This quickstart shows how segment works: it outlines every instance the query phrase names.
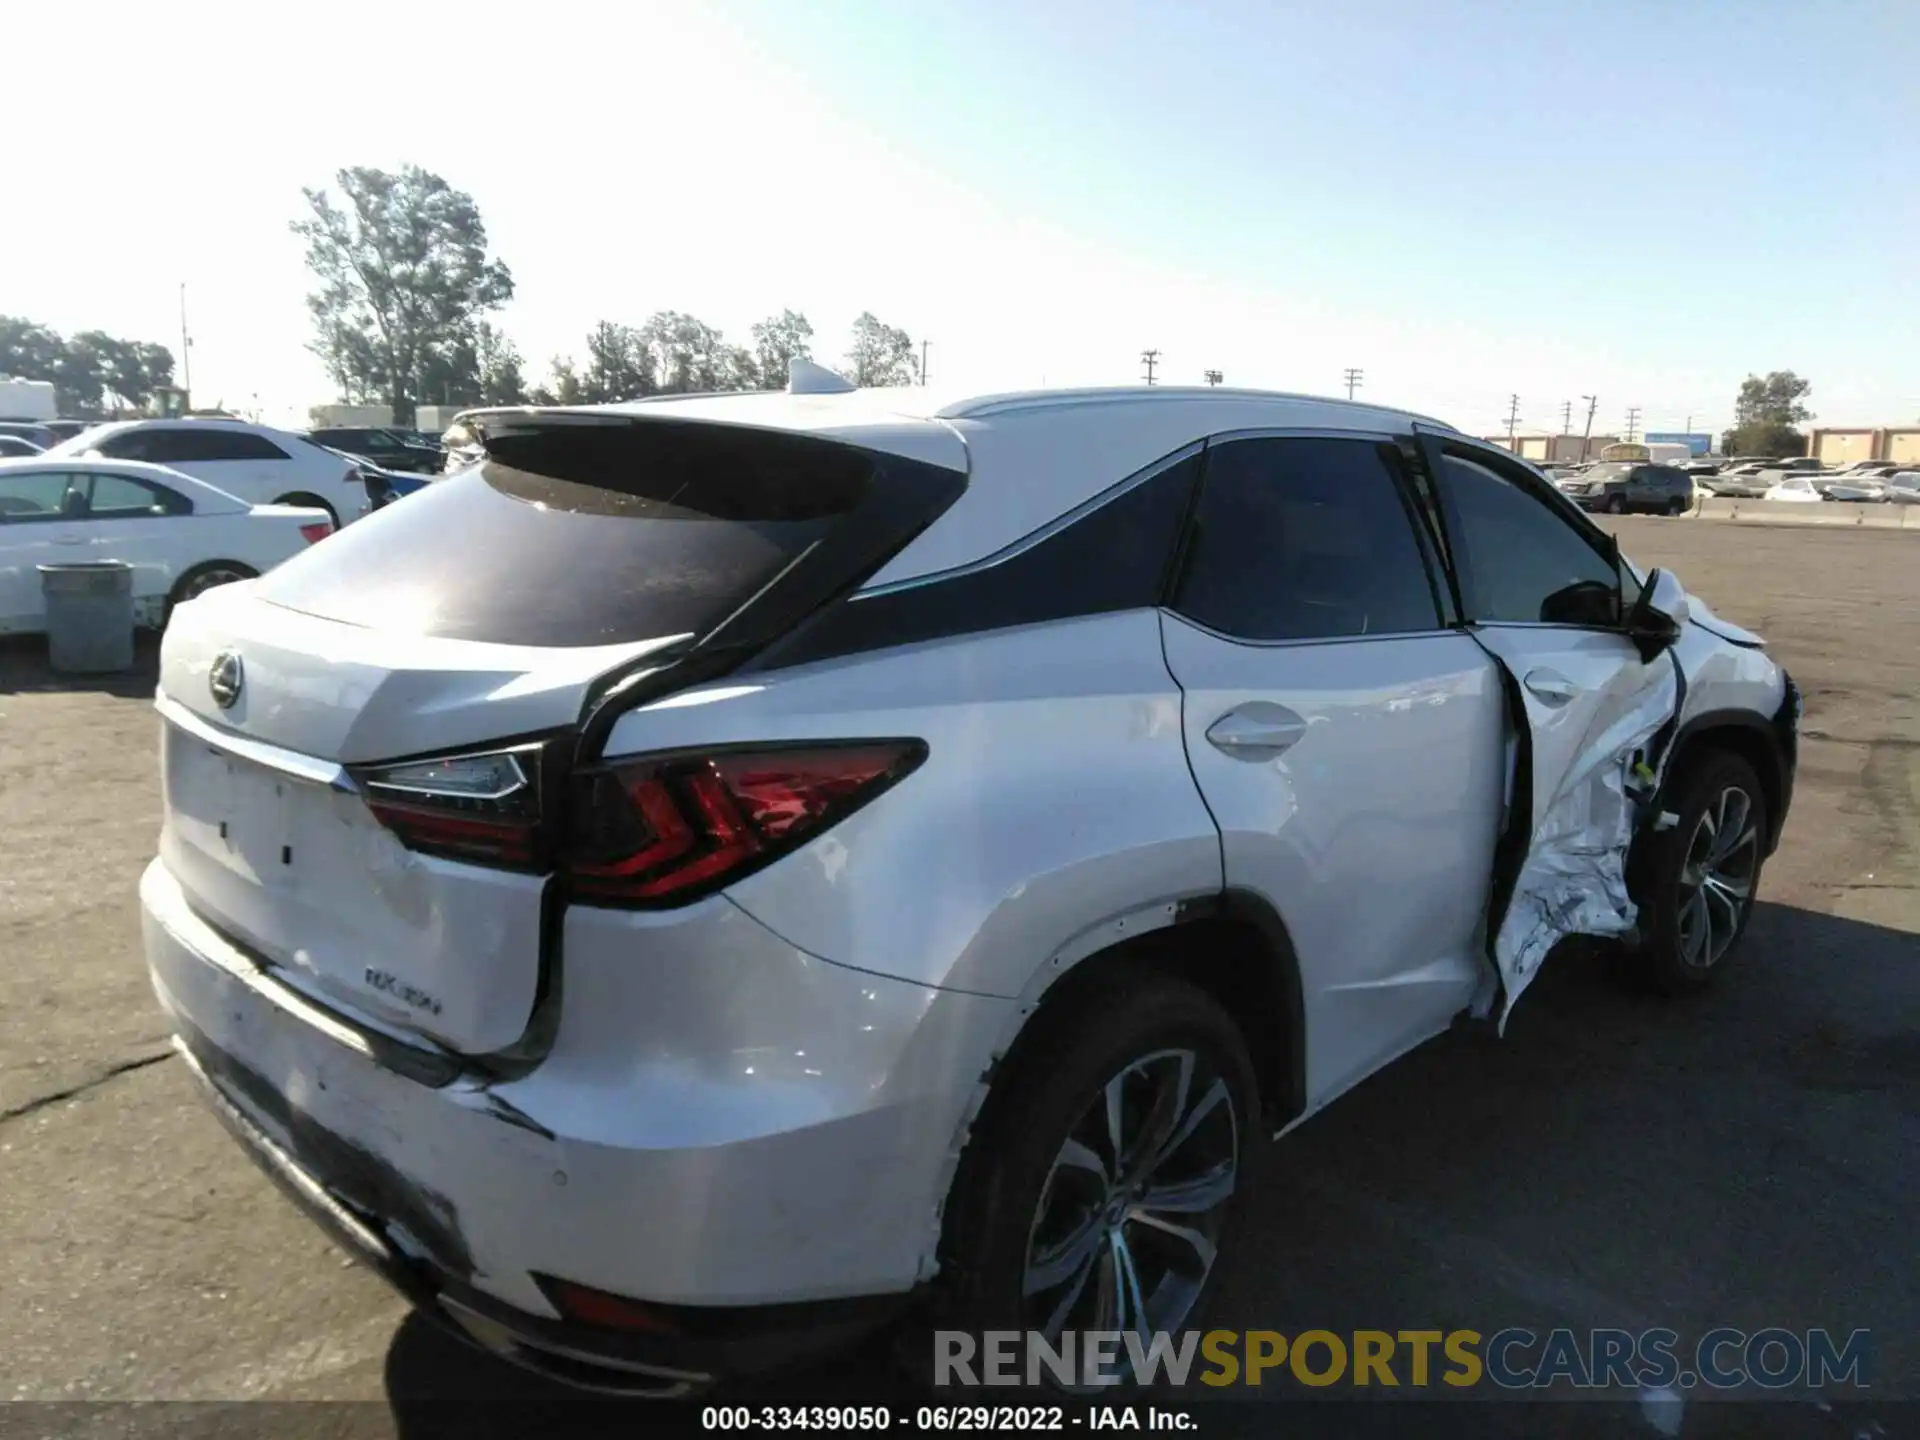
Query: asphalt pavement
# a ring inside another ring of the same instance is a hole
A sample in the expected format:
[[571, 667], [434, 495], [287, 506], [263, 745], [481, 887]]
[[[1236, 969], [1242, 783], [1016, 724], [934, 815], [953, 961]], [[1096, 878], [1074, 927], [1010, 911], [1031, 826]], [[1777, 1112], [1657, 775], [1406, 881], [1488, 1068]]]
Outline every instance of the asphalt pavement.
[[[1706, 997], [1661, 1001], [1623, 983], [1607, 951], [1577, 947], [1556, 958], [1516, 1010], [1506, 1034], [1450, 1033], [1382, 1072], [1271, 1150], [1258, 1173], [1258, 1214], [1212, 1306], [1211, 1323], [1240, 1330], [1668, 1327], [1693, 1335], [1717, 1325], [1871, 1331], [1870, 1391], [1834, 1412], [1808, 1394], [1768, 1408], [1689, 1395], [1657, 1416], [1687, 1435], [1905, 1433], [1920, 1395], [1920, 898], [1920, 545], [1911, 534], [1743, 528], [1690, 520], [1609, 521], [1636, 561], [1670, 567], [1725, 615], [1765, 634], [1808, 695], [1799, 794], [1736, 968]], [[101, 685], [52, 678], [34, 641], [0, 645], [0, 1318], [0, 1400], [0, 1434], [398, 1434], [651, 1429], [671, 1417], [645, 1405], [563, 1407], [560, 1392], [426, 1328], [270, 1190], [202, 1107], [169, 1047], [141, 967], [134, 886], [159, 826], [151, 646], [138, 673]], [[1498, 1404], [1442, 1412], [1474, 1433], [1655, 1434], [1638, 1400], [1519, 1409]], [[1352, 1403], [1291, 1412], [1284, 1432], [1387, 1433], [1441, 1428], [1428, 1411]], [[808, 1392], [883, 1384], [886, 1354], [872, 1346], [826, 1372], [787, 1382]]]

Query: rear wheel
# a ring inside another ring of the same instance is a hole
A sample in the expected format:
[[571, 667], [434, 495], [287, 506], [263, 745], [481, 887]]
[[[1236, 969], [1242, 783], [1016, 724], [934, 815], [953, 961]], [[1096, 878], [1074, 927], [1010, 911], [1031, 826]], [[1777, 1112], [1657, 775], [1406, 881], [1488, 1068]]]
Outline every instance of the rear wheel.
[[1691, 507], [1685, 499], [1675, 498], [1669, 505], [1666, 513], [1671, 516], [1676, 517], [1685, 515]]
[[177, 605], [193, 599], [218, 586], [255, 578], [258, 572], [243, 562], [221, 560], [204, 563], [191, 569], [182, 575], [169, 594], [166, 609], [168, 619]]
[[326, 513], [334, 529], [339, 529], [339, 517], [333, 506], [320, 497], [307, 492], [298, 492], [278, 497], [273, 503], [282, 505], [321, 510]]
[[1672, 993], [1703, 989], [1723, 968], [1744, 933], [1760, 876], [1768, 820], [1764, 792], [1750, 764], [1735, 754], [1712, 750], [1685, 773], [1671, 808], [1680, 819], [1672, 829], [1652, 835], [1642, 863], [1642, 939], [1636, 957], [1644, 977], [1660, 990]]
[[1244, 1040], [1233, 1020], [1207, 994], [1183, 982], [1141, 972], [1116, 971], [1111, 989], [1067, 1017], [1041, 1018], [1047, 1033], [1029, 1037], [997, 1080], [955, 1180], [943, 1245], [945, 1288], [938, 1305], [941, 1325], [977, 1332], [996, 1328], [1040, 1333], [1057, 1349], [1064, 1331], [1111, 1330], [1150, 1334], [1183, 1329], [1203, 1299], [1238, 1210], [1246, 1152], [1259, 1129], [1258, 1094]]
[[1608, 513], [1617, 515], [1626, 513], [1627, 503], [1623, 496], [1617, 494], [1607, 498], [1604, 508]]

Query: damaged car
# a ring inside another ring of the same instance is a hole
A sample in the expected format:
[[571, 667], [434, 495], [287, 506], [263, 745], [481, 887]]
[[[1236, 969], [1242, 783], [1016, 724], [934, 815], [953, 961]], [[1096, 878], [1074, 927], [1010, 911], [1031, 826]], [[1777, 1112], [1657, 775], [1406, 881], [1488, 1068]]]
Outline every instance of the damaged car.
[[1502, 1026], [1563, 939], [1599, 935], [1664, 991], [1703, 989], [1734, 956], [1793, 794], [1798, 693], [1756, 636], [1718, 617], [1669, 572], [1644, 572], [1530, 465], [1441, 423], [1372, 405], [1208, 387], [958, 396], [853, 388], [799, 361], [788, 392], [468, 414], [483, 458], [261, 577], [178, 607], [160, 656], [164, 829], [139, 889], [152, 983], [213, 1109], [289, 1197], [432, 1316], [511, 1361], [596, 1390], [672, 1396], [805, 1359], [911, 1317], [967, 1330], [1180, 1330], [1232, 1250], [1252, 1152], [1463, 1016]]

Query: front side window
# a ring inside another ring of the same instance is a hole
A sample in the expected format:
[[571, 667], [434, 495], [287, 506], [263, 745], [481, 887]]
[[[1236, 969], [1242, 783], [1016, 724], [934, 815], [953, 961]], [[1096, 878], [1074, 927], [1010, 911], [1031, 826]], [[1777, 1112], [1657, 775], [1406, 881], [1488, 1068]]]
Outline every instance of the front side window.
[[1202, 492], [1174, 605], [1175, 611], [1228, 636], [1261, 641], [1308, 640], [1427, 631], [1441, 625], [1432, 582], [1395, 474], [1401, 461], [1392, 444], [1356, 439], [1274, 437], [1226, 441], [1208, 448]]
[[1458, 520], [1463, 596], [1469, 620], [1481, 623], [1543, 623], [1604, 626], [1619, 622], [1619, 581], [1612, 556], [1582, 532], [1575, 517], [1507, 475], [1477, 460], [1448, 452], [1443, 461], [1444, 480]]

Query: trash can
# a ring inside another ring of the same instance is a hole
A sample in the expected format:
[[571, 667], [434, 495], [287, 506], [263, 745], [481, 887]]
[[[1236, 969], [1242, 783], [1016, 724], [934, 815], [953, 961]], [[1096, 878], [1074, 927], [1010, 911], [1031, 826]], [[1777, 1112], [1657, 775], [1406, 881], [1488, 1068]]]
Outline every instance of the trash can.
[[46, 564], [38, 566], [46, 609], [49, 661], [54, 672], [83, 674], [126, 671], [134, 662], [132, 579], [134, 567], [124, 562], [110, 561]]

